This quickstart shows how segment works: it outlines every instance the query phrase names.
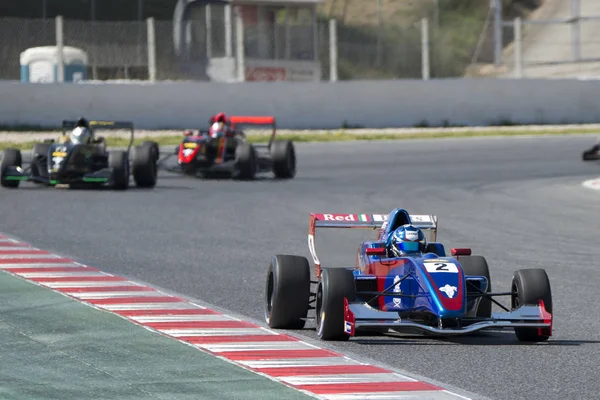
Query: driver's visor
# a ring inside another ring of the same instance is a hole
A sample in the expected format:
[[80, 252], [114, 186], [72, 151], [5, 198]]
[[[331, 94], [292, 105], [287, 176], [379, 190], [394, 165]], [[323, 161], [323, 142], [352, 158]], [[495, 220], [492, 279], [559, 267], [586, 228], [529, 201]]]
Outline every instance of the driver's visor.
[[399, 244], [398, 242], [398, 247], [401, 251], [406, 252], [418, 252], [420, 243], [418, 242], [400, 242]]

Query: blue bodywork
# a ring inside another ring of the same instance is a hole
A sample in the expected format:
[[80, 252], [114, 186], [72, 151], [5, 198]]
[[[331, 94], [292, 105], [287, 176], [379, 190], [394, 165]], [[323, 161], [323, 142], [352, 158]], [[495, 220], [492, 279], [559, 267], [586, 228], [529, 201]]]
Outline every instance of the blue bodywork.
[[[358, 257], [358, 267], [353, 271], [357, 293], [357, 302], [368, 303], [371, 307], [388, 312], [398, 312], [401, 317], [419, 316], [418, 318], [432, 318], [431, 322], [475, 316], [480, 296], [469, 297], [469, 293], [485, 292], [489, 284], [485, 276], [466, 276], [458, 258], [446, 256], [443, 244], [436, 242], [429, 242], [425, 253], [415, 257], [390, 257], [389, 252], [385, 255], [366, 255], [367, 248], [388, 248], [392, 233], [400, 226], [413, 222], [407, 211], [401, 209], [395, 209], [387, 216], [387, 221], [383, 223], [381, 233], [377, 241], [363, 242], [360, 247]], [[374, 292], [385, 292], [384, 296], [374, 296]]]

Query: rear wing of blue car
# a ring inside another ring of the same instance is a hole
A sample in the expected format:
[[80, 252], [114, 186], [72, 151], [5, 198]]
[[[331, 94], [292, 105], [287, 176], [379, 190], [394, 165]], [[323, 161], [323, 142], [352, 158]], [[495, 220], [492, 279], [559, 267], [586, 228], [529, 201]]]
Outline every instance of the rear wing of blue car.
[[[343, 214], [311, 213], [309, 216], [309, 225], [308, 242], [309, 250], [313, 259], [317, 276], [320, 276], [320, 262], [316, 254], [315, 245], [315, 240], [316, 228], [347, 228], [379, 230], [379, 238], [383, 232], [390, 228], [394, 229], [406, 223], [409, 223], [429, 233], [429, 241], [435, 242], [437, 237], [438, 218], [434, 215], [410, 215], [405, 210], [397, 209], [388, 214]], [[398, 226], [389, 227], [389, 220], [390, 216], [394, 219], [393, 224]]]

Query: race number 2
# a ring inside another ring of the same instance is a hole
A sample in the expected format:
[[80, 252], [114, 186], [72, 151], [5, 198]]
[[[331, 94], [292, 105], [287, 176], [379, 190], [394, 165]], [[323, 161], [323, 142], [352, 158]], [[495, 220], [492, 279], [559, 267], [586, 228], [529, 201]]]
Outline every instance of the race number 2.
[[458, 269], [455, 263], [448, 262], [428, 262], [424, 263], [426, 270], [430, 273], [438, 273], [442, 272], [451, 273], [458, 273]]

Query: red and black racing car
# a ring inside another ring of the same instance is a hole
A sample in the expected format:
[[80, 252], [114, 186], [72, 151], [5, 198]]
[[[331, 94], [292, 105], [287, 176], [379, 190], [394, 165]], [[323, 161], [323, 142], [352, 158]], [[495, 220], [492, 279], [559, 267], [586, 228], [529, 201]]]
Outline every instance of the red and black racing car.
[[[276, 132], [275, 118], [271, 116], [234, 116], [227, 118], [224, 113], [220, 113], [210, 119], [210, 130], [186, 131], [180, 145], [176, 146], [174, 153], [170, 154], [159, 161], [159, 167], [168, 171], [194, 176], [205, 177], [228, 177], [236, 179], [254, 179], [257, 173], [273, 172], [276, 178], [285, 179], [292, 179], [296, 173], [296, 161], [294, 145], [290, 140], [275, 140]], [[267, 125], [272, 127], [272, 134], [268, 143], [261, 145], [249, 143], [244, 132], [241, 128], [246, 125]], [[177, 155], [177, 166], [165, 166], [165, 162], [173, 155]]]

